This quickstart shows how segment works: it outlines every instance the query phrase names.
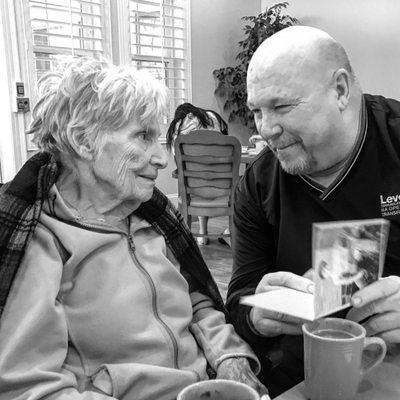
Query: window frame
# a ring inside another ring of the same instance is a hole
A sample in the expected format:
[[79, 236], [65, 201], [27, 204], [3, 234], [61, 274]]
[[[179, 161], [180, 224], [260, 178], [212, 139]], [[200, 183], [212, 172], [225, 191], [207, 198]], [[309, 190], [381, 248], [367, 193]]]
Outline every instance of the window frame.
[[[1, 0], [0, 4], [2, 33], [6, 56], [4, 62], [7, 74], [8, 89], [7, 93], [10, 109], [3, 112], [7, 119], [7, 124], [12, 127], [0, 138], [0, 180], [4, 181], [11, 179], [27, 159], [30, 154], [35, 151], [25, 133], [29, 126], [31, 118], [31, 112], [23, 113], [17, 112], [16, 101], [16, 82], [23, 82], [25, 89], [25, 97], [29, 97], [31, 110], [35, 102], [34, 86], [36, 81], [34, 50], [40, 47], [34, 44], [30, 20], [29, 0]], [[132, 61], [131, 52], [130, 35], [129, 8], [129, 0], [101, 0], [104, 8], [104, 30], [103, 53], [112, 60], [114, 64], [125, 64]], [[186, 30], [184, 38], [186, 42], [186, 100], [192, 102], [191, 60], [190, 21], [191, 0], [184, 0], [186, 4], [185, 8]], [[166, 123], [162, 128], [163, 134], [160, 138], [160, 142], [165, 143]]]
[[[32, 32], [30, 13], [29, 6], [30, 8], [30, 0], [22, 0], [24, 13], [26, 14], [25, 23], [26, 38], [26, 51], [29, 65], [31, 97], [33, 104], [36, 102], [34, 87], [36, 80], [35, 73], [36, 69], [35, 62], [35, 58], [34, 54], [38, 51], [46, 54], [61, 54], [66, 55], [70, 54], [83, 55], [94, 53], [100, 54], [100, 51], [84, 50], [75, 48], [68, 51], [68, 48], [62, 49], [56, 46], [44, 46], [42, 47], [34, 44], [34, 38]], [[112, 59], [112, 54], [111, 50], [112, 46], [111, 39], [111, 18], [110, 5], [112, 4], [111, 0], [99, 0], [103, 2], [101, 6], [104, 12], [102, 16], [104, 23], [103, 29], [104, 35], [102, 39], [103, 51], [104, 56]], [[64, 1], [69, 2], [69, 0]]]
[[1, 111], [5, 127], [11, 128], [4, 131], [0, 138], [0, 157], [1, 181], [4, 182], [13, 178], [19, 169], [27, 159], [27, 145], [25, 131], [30, 121], [30, 112], [25, 114], [18, 113], [16, 101], [17, 96], [16, 89], [16, 82], [24, 82], [25, 96], [30, 98], [30, 84], [28, 61], [27, 53], [19, 44], [25, 40], [25, 16], [23, 12], [22, 0], [16, 0], [14, 1], [0, 1], [0, 8], [2, 44], [5, 55], [2, 66], [2, 68], [7, 74], [1, 78], [7, 89], [4, 96], [8, 102], [6, 108]]
[[[176, 6], [176, 8], [182, 8], [185, 14], [181, 17], [176, 17], [165, 15], [163, 13], [163, 18], [166, 17], [181, 19], [185, 21], [186, 25], [186, 29], [183, 28], [184, 34], [182, 39], [184, 43], [183, 47], [186, 54], [183, 59], [185, 75], [184, 79], [185, 81], [185, 95], [183, 101], [192, 102], [192, 86], [191, 63], [191, 23], [190, 18], [191, 0], [183, 0], [186, 4], [185, 7]], [[172, 57], [157, 56], [145, 55], [135, 55], [130, 52], [130, 61], [139, 62], [154, 62], [165, 63], [175, 59]], [[183, 102], [176, 102], [173, 93], [174, 88], [171, 88], [171, 103], [169, 117], [162, 125], [163, 134], [159, 139], [161, 143], [166, 143], [166, 133], [169, 124], [173, 118], [173, 113], [177, 106]], [[155, 5], [155, 1], [138, 0], [138, 3], [153, 5]], [[131, 39], [134, 34], [130, 32], [129, 42], [130, 46], [135, 46], [135, 44], [131, 43]], [[167, 67], [163, 67], [164, 75], [168, 71]], [[169, 7], [174, 8], [175, 6], [166, 4], [165, 7]], [[155, 37], [155, 35], [151, 35], [141, 34], [144, 36]], [[129, 14], [129, 30], [131, 25], [130, 21], [131, 15]], [[128, 0], [129, 13], [131, 10], [129, 5], [131, 0]], [[167, 25], [161, 24], [161, 27], [170, 27]], [[177, 82], [177, 78], [173, 78], [173, 82]], [[161, 48], [168, 48], [168, 46], [161, 46]], [[175, 38], [172, 36], [167, 36], [167, 38]], [[154, 26], [153, 24], [149, 24], [149, 26]], [[136, 46], [140, 46], [140, 44], [136, 44]], [[170, 69], [174, 69], [174, 67], [170, 67]], [[172, 30], [175, 27], [171, 26]]]

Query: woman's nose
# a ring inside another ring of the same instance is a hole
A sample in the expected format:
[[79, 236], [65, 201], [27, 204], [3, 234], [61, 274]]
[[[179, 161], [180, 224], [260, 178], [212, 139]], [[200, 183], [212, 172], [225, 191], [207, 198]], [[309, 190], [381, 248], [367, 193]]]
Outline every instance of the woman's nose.
[[152, 146], [152, 148], [151, 163], [152, 163], [158, 167], [156, 168], [163, 169], [168, 165], [168, 154], [167, 152], [158, 141]]

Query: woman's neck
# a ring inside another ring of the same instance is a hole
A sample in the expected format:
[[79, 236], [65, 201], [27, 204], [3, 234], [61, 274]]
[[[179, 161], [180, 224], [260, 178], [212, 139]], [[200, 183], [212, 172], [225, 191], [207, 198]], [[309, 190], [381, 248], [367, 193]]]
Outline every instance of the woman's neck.
[[63, 168], [56, 183], [58, 189], [63, 199], [69, 206], [73, 208], [83, 217], [89, 219], [100, 219], [111, 224], [124, 219], [132, 213], [141, 204], [132, 202], [127, 202], [119, 199], [99, 184], [89, 171], [84, 169], [74, 170]]

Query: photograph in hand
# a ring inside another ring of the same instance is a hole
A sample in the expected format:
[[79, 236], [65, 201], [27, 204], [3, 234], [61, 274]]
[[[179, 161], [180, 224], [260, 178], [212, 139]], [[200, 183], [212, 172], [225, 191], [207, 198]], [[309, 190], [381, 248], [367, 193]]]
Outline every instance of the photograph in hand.
[[315, 290], [314, 297], [315, 314], [319, 316], [326, 315], [348, 306], [353, 293], [377, 280], [382, 274], [389, 228], [389, 221], [382, 219], [366, 220], [320, 223], [313, 224], [313, 261]]
[[312, 256], [314, 288], [314, 293], [303, 292], [284, 286], [271, 291], [243, 297], [241, 303], [284, 314], [290, 315], [307, 321], [311, 321], [333, 313], [349, 306], [351, 297], [353, 293], [379, 279], [382, 275], [389, 229], [389, 221], [382, 219], [372, 219], [368, 220], [361, 220], [315, 223], [312, 227]]

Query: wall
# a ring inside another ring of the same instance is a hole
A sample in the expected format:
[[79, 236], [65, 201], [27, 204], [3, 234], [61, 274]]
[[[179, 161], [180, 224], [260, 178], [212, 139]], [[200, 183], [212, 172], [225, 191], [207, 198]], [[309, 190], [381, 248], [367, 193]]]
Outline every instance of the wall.
[[[192, 66], [192, 93], [193, 103], [201, 107], [208, 107], [220, 111], [214, 95], [215, 83], [211, 71], [222, 67], [233, 66], [237, 64], [235, 58], [239, 49], [237, 42], [244, 38], [243, 28], [245, 24], [240, 17], [259, 14], [261, 9], [261, 0], [191, 0]], [[230, 134], [234, 135], [244, 144], [248, 144], [249, 133], [240, 124], [230, 124], [229, 129]]]
[[[170, 153], [169, 157], [168, 166], [164, 170], [159, 170], [159, 174], [156, 183], [157, 187], [164, 193], [168, 195], [174, 195], [171, 197], [175, 198], [178, 191], [177, 183], [177, 179], [173, 179], [171, 174], [176, 167], [175, 162], [172, 155]], [[166, 152], [165, 145], [163, 146]]]
[[[219, 111], [218, 105], [214, 96], [215, 83], [212, 74], [214, 69], [236, 64], [235, 57], [238, 51], [237, 42], [243, 38], [242, 28], [245, 24], [239, 19], [243, 16], [259, 14], [261, 7], [261, 0], [191, 0], [191, 52], [192, 92], [192, 103], [198, 106]], [[171, 172], [175, 167], [174, 162], [171, 158], [168, 168], [160, 172], [156, 185], [167, 194], [177, 193], [177, 181], [171, 178]], [[229, 127], [229, 132], [247, 144], [249, 135], [241, 125], [232, 123]]]
[[[299, 19], [302, 24], [316, 27], [325, 30], [342, 44], [346, 50], [363, 89], [366, 93], [381, 94], [388, 97], [400, 99], [400, 80], [399, 76], [400, 66], [400, 1], [396, 0], [289, 0], [290, 6], [286, 9], [290, 15]], [[272, 5], [275, 1], [261, 1], [263, 9], [267, 5]]]
[[[288, 13], [299, 19], [302, 24], [313, 26], [325, 30], [343, 44], [347, 52], [364, 91], [400, 99], [400, 25], [399, 21], [400, 11], [400, 0], [289, 0]], [[213, 94], [215, 84], [211, 74], [214, 69], [235, 64], [235, 56], [237, 52], [237, 42], [242, 39], [242, 22], [239, 18], [245, 15], [254, 15], [279, 0], [191, 0], [192, 92], [193, 103], [199, 106], [212, 108], [218, 111], [218, 105]], [[158, 184], [168, 193], [177, 193], [176, 183], [170, 177], [170, 171], [175, 167], [170, 165], [168, 171], [164, 170], [161, 174], [162, 185]], [[248, 136], [244, 129], [239, 125], [230, 125], [230, 132], [244, 143]]]

